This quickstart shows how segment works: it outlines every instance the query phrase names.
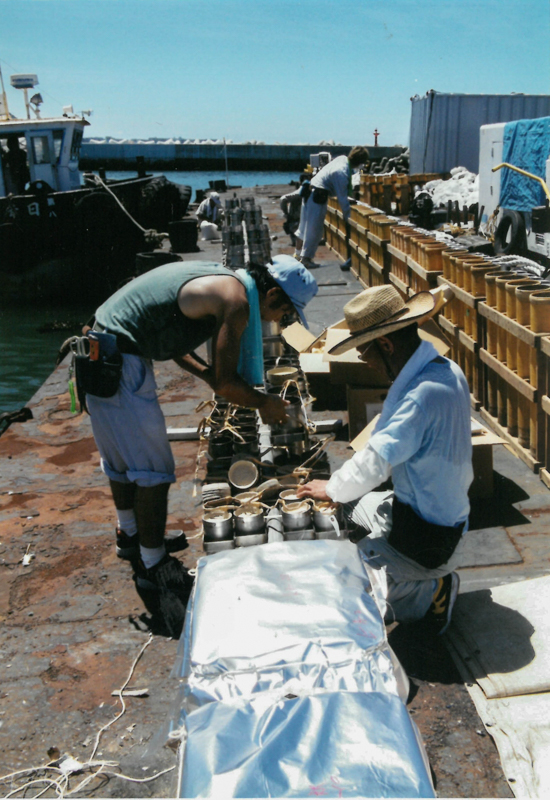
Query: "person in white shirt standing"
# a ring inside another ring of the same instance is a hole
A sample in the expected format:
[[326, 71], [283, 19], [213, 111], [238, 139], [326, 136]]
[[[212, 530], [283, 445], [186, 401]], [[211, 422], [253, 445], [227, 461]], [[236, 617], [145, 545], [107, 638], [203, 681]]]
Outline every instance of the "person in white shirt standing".
[[350, 215], [350, 205], [349, 198], [352, 194], [351, 178], [353, 171], [369, 161], [369, 152], [366, 147], [358, 146], [352, 148], [347, 156], [339, 156], [333, 159], [321, 169], [311, 180], [310, 193], [302, 207], [299, 227], [295, 234], [297, 241], [297, 247], [301, 248], [300, 259], [306, 268], [310, 269], [319, 266], [313, 261], [319, 243], [323, 237], [324, 221], [327, 209], [328, 197], [337, 196], [344, 217], [347, 223]]
[[[380, 417], [366, 446], [332, 475], [329, 481], [314, 480], [298, 489], [298, 496], [348, 503], [359, 499], [350, 518], [368, 533], [358, 544], [372, 568], [381, 570], [387, 584], [387, 604], [386, 621], [412, 622], [426, 617], [439, 635], [447, 629], [459, 587], [459, 577], [452, 569], [458, 560], [458, 546], [467, 527], [469, 511], [468, 490], [473, 479], [469, 388], [462, 372], [455, 363], [439, 355], [433, 345], [418, 336], [418, 326], [434, 314], [435, 298], [430, 292], [419, 292], [405, 303], [393, 285], [383, 285], [365, 290], [346, 305], [344, 311], [351, 335], [329, 352], [338, 354], [355, 347], [366, 364], [386, 376], [391, 384]], [[391, 477], [394, 491], [374, 491]]]

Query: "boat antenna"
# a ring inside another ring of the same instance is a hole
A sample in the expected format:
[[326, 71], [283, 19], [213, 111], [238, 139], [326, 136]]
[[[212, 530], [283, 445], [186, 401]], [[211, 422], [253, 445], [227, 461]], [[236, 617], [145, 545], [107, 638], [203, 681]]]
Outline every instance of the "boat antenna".
[[226, 187], [229, 188], [229, 178], [228, 165], [227, 150], [227, 146], [225, 136], [223, 140], [224, 144], [225, 168], [226, 174]]
[[0, 105], [0, 118], [9, 120], [10, 116], [9, 111], [7, 97], [5, 91], [4, 83], [0, 64], [0, 81], [2, 93], [2, 99]]

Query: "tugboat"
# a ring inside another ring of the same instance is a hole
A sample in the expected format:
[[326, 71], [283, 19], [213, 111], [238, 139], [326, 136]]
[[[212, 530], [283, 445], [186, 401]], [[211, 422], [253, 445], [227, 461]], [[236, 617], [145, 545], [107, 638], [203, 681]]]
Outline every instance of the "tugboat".
[[71, 106], [64, 106], [62, 116], [44, 119], [40, 115], [41, 96], [38, 92], [28, 99], [28, 91], [38, 84], [38, 76], [30, 74], [11, 75], [11, 86], [24, 92], [26, 118], [16, 118], [9, 111], [2, 75], [0, 70], [1, 97], [0, 102], [0, 302], [57, 300], [74, 299], [76, 292], [87, 297], [101, 300], [134, 274], [137, 252], [151, 250], [161, 242], [170, 222], [182, 219], [189, 203], [192, 188], [173, 184], [164, 177], [148, 176], [140, 167], [137, 177], [119, 181], [107, 180], [101, 170], [99, 175], [79, 172], [79, 156], [82, 139], [91, 111], [75, 114]]

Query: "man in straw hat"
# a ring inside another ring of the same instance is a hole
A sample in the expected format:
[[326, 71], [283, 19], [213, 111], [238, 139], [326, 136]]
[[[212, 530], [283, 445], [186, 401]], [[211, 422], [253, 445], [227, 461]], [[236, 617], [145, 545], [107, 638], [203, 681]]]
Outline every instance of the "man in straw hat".
[[[371, 567], [383, 570], [387, 581], [387, 621], [411, 622], [426, 617], [439, 634], [447, 629], [459, 586], [458, 576], [452, 569], [457, 560], [455, 550], [467, 525], [469, 510], [468, 490], [473, 478], [469, 389], [462, 371], [454, 362], [440, 356], [433, 345], [419, 337], [418, 327], [437, 311], [435, 296], [429, 292], [419, 292], [405, 303], [393, 285], [368, 288], [349, 302], [344, 309], [350, 335], [329, 352], [337, 354], [356, 347], [365, 364], [387, 376], [390, 386], [380, 417], [366, 446], [326, 481], [315, 480], [298, 489], [299, 496], [348, 503], [359, 499], [350, 517], [370, 534], [358, 542]], [[373, 491], [392, 477], [393, 492]]]

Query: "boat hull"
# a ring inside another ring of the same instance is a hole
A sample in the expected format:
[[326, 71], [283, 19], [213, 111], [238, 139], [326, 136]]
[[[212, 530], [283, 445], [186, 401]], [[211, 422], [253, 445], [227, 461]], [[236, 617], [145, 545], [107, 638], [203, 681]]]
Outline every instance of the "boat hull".
[[187, 207], [190, 193], [164, 179], [148, 176], [125, 181], [107, 182], [108, 189], [95, 184], [92, 177], [85, 175], [85, 184], [81, 189], [55, 193], [35, 184], [27, 194], [0, 198], [0, 275], [2, 300], [23, 302], [74, 299], [77, 292], [96, 301], [109, 296], [120, 284], [135, 274], [136, 254], [154, 248], [144, 232], [153, 229], [165, 234], [170, 222], [183, 216]]

